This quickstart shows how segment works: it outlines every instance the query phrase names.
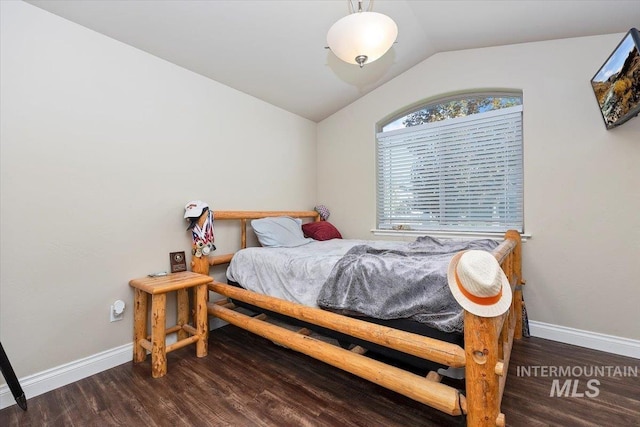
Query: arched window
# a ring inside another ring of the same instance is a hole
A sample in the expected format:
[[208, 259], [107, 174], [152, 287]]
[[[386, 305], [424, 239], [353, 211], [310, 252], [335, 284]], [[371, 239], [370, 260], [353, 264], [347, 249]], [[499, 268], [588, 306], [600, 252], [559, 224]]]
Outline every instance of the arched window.
[[522, 109], [522, 94], [480, 94], [474, 93], [429, 103], [382, 124], [377, 139], [377, 228], [384, 230], [416, 230], [454, 232], [503, 232], [509, 229], [523, 231]]

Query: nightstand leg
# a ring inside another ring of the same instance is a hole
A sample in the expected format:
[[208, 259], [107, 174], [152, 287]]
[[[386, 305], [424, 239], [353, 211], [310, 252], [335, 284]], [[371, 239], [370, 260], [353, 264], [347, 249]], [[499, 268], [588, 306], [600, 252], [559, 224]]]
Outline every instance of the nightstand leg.
[[203, 357], [207, 355], [208, 349], [208, 319], [207, 304], [208, 288], [206, 284], [204, 285], [195, 286], [194, 298], [195, 314], [195, 327], [200, 338], [196, 343], [196, 353], [197, 357]]
[[143, 362], [146, 358], [146, 349], [140, 345], [140, 340], [146, 339], [147, 335], [147, 307], [148, 295], [146, 292], [139, 289], [135, 289], [134, 302], [134, 331], [133, 354], [133, 362]]
[[152, 353], [152, 374], [153, 378], [158, 378], [164, 376], [167, 372], [166, 345], [166, 294], [156, 294], [152, 295]]
[[[189, 296], [188, 289], [177, 289], [177, 325], [181, 326], [189, 324], [189, 319], [190, 315], [189, 310]], [[184, 330], [179, 330], [177, 333], [177, 340], [179, 341], [188, 338], [189, 334]]]

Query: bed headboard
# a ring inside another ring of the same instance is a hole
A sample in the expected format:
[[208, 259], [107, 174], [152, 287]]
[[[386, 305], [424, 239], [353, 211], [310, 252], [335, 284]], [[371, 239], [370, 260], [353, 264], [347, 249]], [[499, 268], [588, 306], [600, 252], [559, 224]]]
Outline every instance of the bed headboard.
[[319, 214], [316, 210], [310, 211], [231, 211], [215, 210], [214, 213], [215, 219], [228, 220], [238, 220], [257, 219], [267, 217], [288, 216], [296, 218], [313, 218], [315, 221], [319, 221]]
[[[247, 244], [247, 220], [271, 217], [287, 216], [296, 218], [309, 219], [315, 222], [320, 221], [320, 215], [316, 210], [310, 211], [236, 211], [214, 210], [214, 221], [221, 221], [234, 220], [240, 222], [241, 232], [241, 237], [240, 248], [246, 248]], [[191, 265], [193, 271], [203, 274], [208, 274], [209, 265], [211, 266], [229, 263], [234, 254], [230, 253], [228, 254], [218, 255], [207, 258], [193, 258]]]

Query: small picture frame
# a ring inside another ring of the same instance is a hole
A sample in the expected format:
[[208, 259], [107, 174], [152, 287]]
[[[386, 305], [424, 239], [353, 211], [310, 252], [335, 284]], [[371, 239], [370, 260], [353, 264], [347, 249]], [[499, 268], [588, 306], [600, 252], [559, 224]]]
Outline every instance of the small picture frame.
[[185, 252], [181, 251], [182, 252], [170, 252], [170, 269], [171, 273], [181, 272], [187, 270]]

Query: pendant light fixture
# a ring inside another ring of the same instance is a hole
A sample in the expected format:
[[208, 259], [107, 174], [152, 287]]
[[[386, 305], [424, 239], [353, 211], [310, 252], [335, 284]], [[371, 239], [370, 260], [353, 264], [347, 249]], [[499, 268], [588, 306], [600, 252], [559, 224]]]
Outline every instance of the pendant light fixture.
[[[331, 51], [340, 59], [351, 64], [357, 64], [362, 68], [364, 64], [373, 62], [383, 56], [391, 47], [396, 39], [398, 31], [396, 23], [386, 15], [370, 11], [363, 11], [362, 0], [358, 0], [358, 11], [354, 10], [351, 2], [349, 2], [351, 13], [337, 21], [329, 30], [327, 36], [327, 44]], [[371, 1], [368, 8], [371, 9]]]

